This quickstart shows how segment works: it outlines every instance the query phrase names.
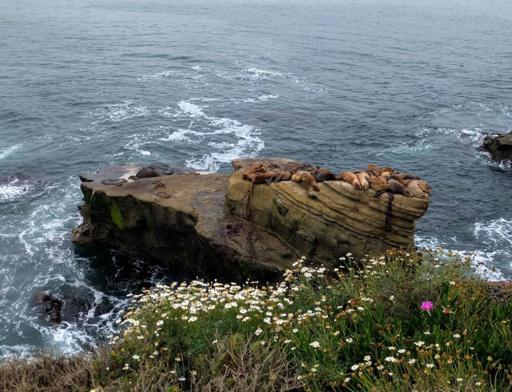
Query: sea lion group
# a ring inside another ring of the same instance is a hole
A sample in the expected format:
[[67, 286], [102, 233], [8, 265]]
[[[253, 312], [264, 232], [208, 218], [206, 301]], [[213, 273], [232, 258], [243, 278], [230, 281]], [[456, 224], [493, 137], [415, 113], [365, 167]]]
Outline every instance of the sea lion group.
[[245, 168], [243, 172], [243, 178], [253, 184], [271, 183], [290, 180], [305, 185], [308, 189], [309, 196], [315, 197], [313, 191], [317, 192], [321, 191], [317, 183], [325, 181], [341, 181], [349, 183], [356, 190], [366, 190], [371, 189], [376, 192], [374, 197], [378, 197], [383, 193], [399, 194], [409, 197], [428, 198], [432, 190], [429, 184], [418, 176], [408, 173], [404, 173], [388, 167], [380, 167], [373, 164], [369, 164], [366, 170], [350, 171], [345, 171], [336, 176], [329, 169], [323, 168], [312, 168], [301, 167], [297, 164], [286, 167], [276, 167], [263, 163], [255, 163]]

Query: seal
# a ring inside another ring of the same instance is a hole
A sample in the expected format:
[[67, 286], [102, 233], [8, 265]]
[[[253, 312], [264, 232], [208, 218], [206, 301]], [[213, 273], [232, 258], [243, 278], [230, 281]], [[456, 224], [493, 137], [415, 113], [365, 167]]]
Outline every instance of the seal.
[[374, 164], [368, 164], [367, 168], [367, 172], [371, 175], [376, 177], [380, 176], [384, 173], [389, 174], [386, 172], [391, 172], [391, 175], [394, 171], [394, 169], [387, 167], [380, 167]]
[[325, 168], [319, 168], [317, 169], [316, 169], [312, 172], [311, 173], [317, 182], [321, 182], [328, 181], [336, 180], [336, 176], [329, 170]]
[[357, 190], [361, 190], [362, 186], [357, 176], [357, 175], [352, 172], [345, 171], [345, 172], [340, 173], [339, 178], [342, 181], [350, 183], [353, 187], [353, 188]]
[[[378, 197], [382, 194], [386, 192], [397, 194], [401, 194], [405, 196], [412, 196], [411, 192], [403, 185], [399, 182], [393, 179], [389, 179], [385, 185], [380, 179], [376, 187], [376, 189], [379, 189], [373, 197]], [[382, 179], [384, 177], [377, 177]], [[372, 186], [372, 189], [376, 190], [374, 189]]]
[[378, 192], [386, 190], [389, 188], [388, 182], [386, 178], [378, 176], [371, 176], [369, 180], [370, 188], [375, 191]]
[[417, 180], [416, 182], [417, 184], [420, 188], [421, 189], [428, 194], [431, 194], [432, 192], [432, 187], [426, 181], [422, 180]]
[[291, 179], [292, 175], [289, 171], [272, 171], [270, 172], [256, 173], [248, 174], [246, 179], [251, 181], [254, 184], [258, 184], [265, 183], [270, 184], [276, 182], [283, 181], [287, 181]]
[[254, 174], [261, 173], [265, 173], [267, 169], [267, 167], [261, 163], [256, 163], [247, 167], [244, 171], [242, 176], [244, 180], [252, 180], [250, 176]]
[[321, 190], [319, 189], [314, 176], [310, 173], [305, 171], [298, 171], [291, 176], [291, 180], [298, 183], [304, 183], [308, 188], [313, 189], [317, 192]]
[[120, 186], [125, 183], [127, 182], [127, 180], [122, 178], [118, 178], [120, 179], [105, 179], [101, 180], [101, 184], [105, 185], [109, 185]]
[[135, 176], [137, 179], [150, 178], [157, 177], [160, 175], [159, 174], [156, 169], [155, 169], [148, 167], [144, 167], [137, 172]]
[[403, 185], [399, 182], [393, 179], [389, 179], [388, 181], [389, 189], [393, 194], [401, 194], [405, 196], [411, 196], [411, 192]]
[[369, 189], [369, 178], [370, 178], [369, 174], [365, 171], [360, 171], [362, 172], [357, 172], [355, 173], [361, 185], [361, 187], [364, 191], [365, 190]]
[[424, 191], [422, 187], [420, 187], [420, 180], [410, 180], [407, 186], [407, 188], [413, 197], [424, 198], [428, 198], [429, 194], [428, 193]]

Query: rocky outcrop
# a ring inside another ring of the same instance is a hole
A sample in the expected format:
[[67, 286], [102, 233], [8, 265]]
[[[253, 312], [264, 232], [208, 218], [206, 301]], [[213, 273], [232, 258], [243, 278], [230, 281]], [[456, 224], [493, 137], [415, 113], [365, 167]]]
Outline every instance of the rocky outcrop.
[[[350, 252], [358, 258], [371, 252], [394, 248], [410, 248], [414, 246], [413, 239], [416, 220], [426, 212], [429, 202], [429, 197], [409, 197], [401, 194], [383, 193], [377, 197], [373, 189], [356, 189], [347, 182], [335, 180], [322, 181], [314, 184], [314, 195], [308, 182], [295, 179], [291, 181], [270, 176], [267, 182], [256, 184], [243, 177], [248, 167], [255, 164], [255, 160], [246, 159], [234, 161], [234, 174], [207, 174], [185, 173], [138, 179], [135, 175], [141, 167], [125, 166], [109, 168], [93, 175], [80, 176], [85, 202], [81, 209], [84, 220], [81, 226], [74, 230], [73, 241], [81, 245], [102, 245], [173, 268], [211, 277], [266, 279], [275, 276], [302, 255], [316, 262], [332, 264], [337, 262], [338, 257]], [[315, 167], [284, 159], [258, 159], [277, 173], [291, 170], [297, 173], [313, 173]]]
[[482, 147], [484, 150], [488, 151], [493, 159], [499, 161], [508, 160], [512, 160], [512, 131], [511, 133], [500, 135], [490, 135], [486, 136], [483, 142]]

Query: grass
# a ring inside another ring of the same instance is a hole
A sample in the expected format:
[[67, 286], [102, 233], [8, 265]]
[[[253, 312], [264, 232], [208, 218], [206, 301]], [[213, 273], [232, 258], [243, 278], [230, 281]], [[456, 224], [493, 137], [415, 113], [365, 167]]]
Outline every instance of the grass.
[[[197, 281], [154, 288], [132, 297], [133, 305], [119, 322], [121, 335], [113, 337], [109, 350], [92, 356], [69, 359], [39, 359], [31, 363], [9, 362], [0, 367], [0, 382], [4, 390], [39, 391], [65, 390], [90, 391], [284, 391], [288, 390], [407, 391], [512, 391], [512, 289], [510, 284], [493, 284], [482, 280], [473, 274], [468, 261], [434, 252], [414, 253], [391, 252], [384, 255], [357, 262], [349, 256], [340, 260], [341, 267], [330, 270], [308, 266], [306, 260], [300, 260], [285, 274], [282, 282], [273, 286], [225, 284]], [[53, 385], [32, 375], [46, 368]], [[75, 389], [57, 388], [64, 380]]]

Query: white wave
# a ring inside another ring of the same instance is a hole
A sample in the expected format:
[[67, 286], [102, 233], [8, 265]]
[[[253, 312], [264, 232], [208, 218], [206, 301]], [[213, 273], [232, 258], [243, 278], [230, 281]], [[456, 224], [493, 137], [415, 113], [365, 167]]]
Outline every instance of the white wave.
[[199, 106], [189, 101], [185, 101], [181, 100], [183, 101], [178, 102], [178, 106], [184, 114], [194, 118], [199, 117], [206, 117], [206, 116], [202, 110], [202, 107]]
[[246, 75], [251, 79], [255, 80], [260, 79], [266, 79], [276, 77], [281, 77], [284, 75], [283, 74], [279, 72], [266, 70], [253, 67], [245, 69], [241, 73]]
[[264, 142], [259, 136], [259, 132], [256, 128], [233, 119], [211, 116], [205, 113], [206, 106], [201, 106], [196, 103], [199, 99], [192, 99], [187, 101], [183, 100], [177, 103], [179, 110], [172, 116], [192, 119], [189, 129], [181, 128], [158, 140], [169, 142], [178, 142], [201, 143], [216, 150], [208, 152], [198, 157], [189, 159], [186, 164], [194, 169], [208, 171], [217, 171], [222, 163], [227, 163], [236, 158], [243, 156], [254, 156], [264, 148]]
[[167, 71], [162, 71], [151, 74], [143, 75], [136, 80], [140, 81], [153, 80], [165, 78], [170, 76], [176, 73], [176, 71], [170, 70], [165, 70]]
[[484, 243], [499, 249], [512, 249], [512, 220], [508, 220], [504, 218], [499, 218], [499, 219], [483, 222], [479, 222], [475, 223], [473, 232], [476, 238], [484, 242]]
[[16, 144], [12, 146], [1, 149], [0, 150], [0, 159], [3, 159], [10, 155], [15, 151], [22, 147], [22, 143], [18, 144]]
[[192, 66], [191, 69], [195, 71], [202, 71], [202, 67], [199, 65], [194, 65], [196, 66]]
[[495, 264], [495, 259], [499, 252], [497, 251], [490, 251], [478, 250], [474, 251], [451, 249], [448, 245], [437, 238], [433, 237], [429, 237], [415, 236], [415, 243], [418, 248], [437, 250], [442, 250], [447, 254], [450, 252], [457, 255], [462, 258], [469, 258], [476, 274], [488, 280], [504, 280], [505, 278], [502, 272], [496, 269]]
[[486, 134], [483, 128], [476, 127], [474, 128], [445, 128], [442, 127], [438, 128], [424, 128], [415, 133], [415, 135], [425, 141], [430, 139], [434, 136], [445, 136], [452, 137], [459, 141], [463, 143], [469, 144], [475, 147], [479, 147], [482, 143], [484, 138], [485, 138]]
[[256, 98], [251, 98], [243, 99], [239, 102], [247, 103], [251, 103], [264, 102], [268, 101], [272, 99], [276, 99], [280, 96], [279, 95], [265, 94], [263, 95], [261, 95]]
[[147, 116], [151, 113], [148, 108], [144, 106], [136, 106], [133, 100], [127, 100], [122, 103], [118, 104], [109, 104], [97, 109], [92, 115], [98, 118], [99, 121], [109, 120], [114, 122], [118, 122], [137, 117], [143, 117]]
[[5, 184], [0, 184], [0, 202], [8, 202], [16, 200], [31, 192], [33, 189], [33, 185], [20, 183], [18, 178], [15, 177]]
[[130, 136], [130, 140], [129, 141], [125, 146], [126, 149], [136, 152], [142, 156], [149, 156], [152, 154], [151, 151], [141, 148], [145, 145], [150, 143], [150, 141], [143, 141], [144, 135], [136, 134], [134, 134]]

